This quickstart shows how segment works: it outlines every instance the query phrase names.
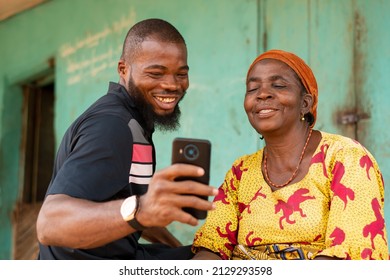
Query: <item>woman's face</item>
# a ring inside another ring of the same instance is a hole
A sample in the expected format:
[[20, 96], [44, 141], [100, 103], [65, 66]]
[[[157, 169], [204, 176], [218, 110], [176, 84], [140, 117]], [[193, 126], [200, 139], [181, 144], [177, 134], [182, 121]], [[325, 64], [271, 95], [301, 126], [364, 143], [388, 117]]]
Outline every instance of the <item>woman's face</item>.
[[303, 114], [308, 113], [311, 97], [309, 94], [303, 95], [304, 89], [296, 73], [286, 64], [280, 61], [272, 59], [264, 59], [255, 64], [248, 75], [246, 86], [246, 93], [244, 101], [244, 107], [250, 123], [258, 133], [265, 135], [271, 132], [282, 132], [286, 129], [290, 129], [302, 122], [300, 120]]

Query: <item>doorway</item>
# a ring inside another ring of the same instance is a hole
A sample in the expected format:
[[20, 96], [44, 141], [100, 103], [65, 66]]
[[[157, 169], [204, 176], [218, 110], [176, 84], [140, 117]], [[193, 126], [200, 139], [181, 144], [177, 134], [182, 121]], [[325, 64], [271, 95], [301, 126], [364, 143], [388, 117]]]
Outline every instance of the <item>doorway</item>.
[[44, 78], [27, 83], [22, 86], [23, 90], [23, 117], [22, 132], [21, 155], [21, 182], [22, 180], [21, 195], [15, 213], [15, 218], [14, 255], [14, 259], [20, 260], [37, 259], [38, 247], [35, 227], [37, 216], [51, 178], [53, 168], [55, 153], [54, 120], [54, 95], [55, 88], [53, 80], [49, 77]]

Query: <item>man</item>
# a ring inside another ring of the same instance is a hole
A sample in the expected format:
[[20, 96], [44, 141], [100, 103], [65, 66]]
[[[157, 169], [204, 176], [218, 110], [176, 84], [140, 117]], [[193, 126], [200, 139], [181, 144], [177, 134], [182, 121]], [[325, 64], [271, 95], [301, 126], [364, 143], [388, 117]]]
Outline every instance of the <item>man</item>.
[[[174, 178], [186, 176], [201, 176], [204, 171], [200, 168], [190, 165], [176, 164], [155, 173], [155, 153], [151, 135], [155, 127], [165, 130], [171, 130], [177, 127], [180, 114], [178, 103], [184, 96], [189, 85], [186, 44], [180, 33], [168, 22], [158, 19], [147, 19], [136, 24], [129, 30], [124, 43], [121, 57], [118, 63], [119, 83], [110, 83], [107, 95], [100, 98], [75, 121], [67, 131], [59, 149], [52, 179], [37, 221], [37, 231], [40, 250], [39, 259], [188, 259], [193, 256], [188, 245], [172, 248], [162, 244], [152, 244], [142, 245], [138, 243], [141, 233], [152, 232], [149, 236], [155, 239], [154, 232], [167, 233], [159, 229], [175, 221], [195, 226], [199, 221], [181, 209], [184, 207], [191, 207], [203, 210], [213, 210], [213, 203], [201, 199], [196, 196], [214, 196], [217, 192], [215, 188], [191, 181], [175, 182]], [[164, 238], [171, 240], [169, 235], [165, 234]]]

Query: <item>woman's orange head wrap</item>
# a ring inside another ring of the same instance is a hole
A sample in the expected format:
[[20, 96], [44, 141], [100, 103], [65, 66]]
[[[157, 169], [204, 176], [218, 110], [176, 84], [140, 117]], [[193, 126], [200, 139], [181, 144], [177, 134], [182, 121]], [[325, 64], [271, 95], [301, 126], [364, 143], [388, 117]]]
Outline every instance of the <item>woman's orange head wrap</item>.
[[269, 50], [260, 55], [256, 58], [248, 69], [247, 78], [249, 73], [252, 69], [256, 63], [264, 59], [275, 59], [283, 62], [293, 69], [300, 79], [308, 94], [311, 94], [313, 97], [313, 103], [310, 112], [313, 118], [312, 122], [310, 122], [310, 126], [313, 127], [316, 121], [317, 112], [318, 96], [318, 89], [316, 80], [314, 75], [312, 71], [308, 65], [299, 57], [292, 53], [281, 50]]

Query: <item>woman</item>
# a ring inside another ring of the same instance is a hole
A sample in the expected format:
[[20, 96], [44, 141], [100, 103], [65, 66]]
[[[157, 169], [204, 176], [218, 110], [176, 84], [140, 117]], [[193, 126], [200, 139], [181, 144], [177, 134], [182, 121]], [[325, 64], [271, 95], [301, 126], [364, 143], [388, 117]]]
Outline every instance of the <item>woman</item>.
[[224, 182], [219, 189], [219, 194], [215, 197], [216, 209], [210, 212], [205, 223], [197, 232], [194, 239], [193, 251], [197, 253], [194, 259], [389, 259], [385, 224], [383, 212], [384, 198], [384, 185], [379, 167], [372, 155], [357, 141], [342, 136], [327, 133], [313, 129], [316, 119], [318, 93], [316, 80], [311, 70], [302, 59], [291, 53], [279, 50], [272, 50], [264, 53], [254, 60], [247, 73], [244, 107], [251, 125], [264, 139], [266, 146], [255, 153], [238, 158], [226, 175]]

